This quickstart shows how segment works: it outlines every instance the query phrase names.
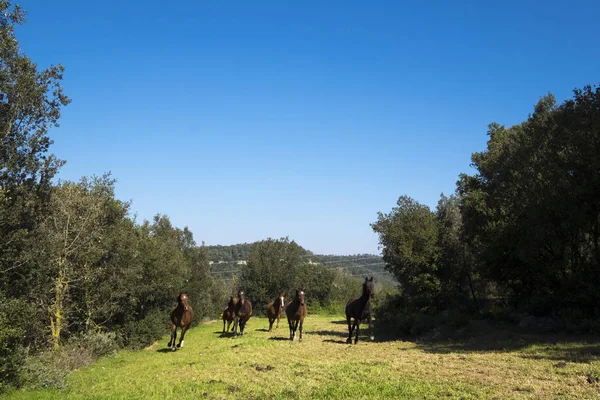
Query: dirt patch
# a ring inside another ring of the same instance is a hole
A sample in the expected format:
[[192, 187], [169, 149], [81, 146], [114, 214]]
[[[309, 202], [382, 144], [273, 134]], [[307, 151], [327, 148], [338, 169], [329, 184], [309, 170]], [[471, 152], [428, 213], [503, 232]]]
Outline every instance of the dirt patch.
[[251, 366], [255, 368], [258, 371], [267, 371], [267, 372], [272, 370], [276, 368], [275, 367], [270, 365], [265, 365], [267, 366], [263, 367], [258, 364], [251, 364]]
[[153, 350], [154, 347], [160, 343], [157, 341], [155, 342], [144, 349], [145, 350]]

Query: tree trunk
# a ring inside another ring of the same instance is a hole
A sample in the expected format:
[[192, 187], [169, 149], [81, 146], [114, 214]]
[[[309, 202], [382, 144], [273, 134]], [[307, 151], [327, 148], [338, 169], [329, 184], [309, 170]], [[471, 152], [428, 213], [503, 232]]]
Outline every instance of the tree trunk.
[[62, 328], [64, 324], [64, 301], [66, 293], [68, 289], [68, 282], [65, 278], [64, 271], [65, 260], [61, 258], [58, 262], [59, 266], [59, 273], [55, 283], [55, 296], [54, 303], [49, 307], [50, 317], [51, 340], [53, 344], [53, 347], [56, 351], [60, 346], [60, 339]]

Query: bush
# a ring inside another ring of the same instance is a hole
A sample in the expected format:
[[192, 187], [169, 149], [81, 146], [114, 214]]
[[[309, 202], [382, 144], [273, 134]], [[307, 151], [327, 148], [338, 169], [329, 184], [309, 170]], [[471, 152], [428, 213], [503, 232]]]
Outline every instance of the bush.
[[74, 350], [80, 349], [78, 350], [86, 351], [95, 359], [103, 356], [114, 355], [118, 348], [117, 335], [113, 332], [88, 332], [73, 337], [69, 340], [69, 344], [68, 346]]
[[25, 360], [26, 352], [23, 343], [26, 335], [26, 331], [15, 317], [15, 310], [23, 309], [23, 301], [16, 299], [2, 299], [0, 301], [0, 394], [4, 391], [11, 385], [18, 385], [19, 381], [21, 366]]
[[28, 357], [23, 368], [24, 372], [24, 382], [28, 387], [35, 388], [55, 388], [60, 389], [64, 388], [64, 379], [71, 372], [92, 363], [96, 359], [103, 356], [114, 355], [118, 347], [115, 333], [109, 332], [87, 332], [71, 338], [68, 344], [56, 351], [47, 351], [31, 357]]
[[123, 341], [123, 345], [127, 346], [135, 350], [141, 349], [151, 344], [157, 339], [163, 336], [169, 332], [169, 315], [170, 311], [164, 310], [154, 310], [147, 315], [144, 319], [128, 321], [122, 329], [121, 336]]
[[6, 390], [8, 386], [12, 384], [14, 385], [18, 384], [20, 368], [25, 358], [25, 352], [22, 343], [23, 334], [20, 330], [11, 327], [0, 321], [0, 393]]

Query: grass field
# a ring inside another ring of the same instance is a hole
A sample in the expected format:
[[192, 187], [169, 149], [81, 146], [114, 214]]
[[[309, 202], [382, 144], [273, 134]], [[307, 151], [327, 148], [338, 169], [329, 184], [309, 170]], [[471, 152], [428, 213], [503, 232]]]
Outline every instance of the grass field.
[[71, 374], [64, 391], [47, 390], [13, 392], [7, 397], [13, 399], [122, 399], [209, 398], [271, 399], [392, 398], [429, 399], [445, 398], [520, 399], [595, 399], [600, 398], [600, 342], [591, 340], [563, 341], [568, 339], [554, 336], [532, 336], [511, 332], [496, 332], [461, 342], [416, 343], [412, 341], [389, 340], [363, 341], [354, 346], [345, 344], [346, 327], [341, 317], [309, 315], [305, 322], [304, 342], [289, 342], [286, 322], [276, 331], [268, 334], [266, 319], [252, 317], [248, 323], [245, 337], [232, 338], [221, 336], [222, 323], [216, 322], [202, 325], [190, 331], [186, 336], [185, 347], [174, 353], [166, 349], [168, 336], [143, 351], [121, 351], [113, 358], [107, 358]]

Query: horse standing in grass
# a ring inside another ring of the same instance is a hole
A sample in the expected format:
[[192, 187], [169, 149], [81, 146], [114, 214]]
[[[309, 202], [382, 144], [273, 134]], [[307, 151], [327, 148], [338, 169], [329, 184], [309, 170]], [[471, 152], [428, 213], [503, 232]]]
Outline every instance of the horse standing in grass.
[[[349, 332], [349, 336], [347, 340], [348, 345], [352, 343], [352, 334], [354, 329], [356, 329], [355, 345], [358, 341], [360, 321], [366, 319], [368, 322], [370, 333], [370, 339], [374, 340], [371, 318], [372, 318], [372, 311], [371, 300], [374, 296], [374, 289], [373, 276], [370, 280], [366, 277], [362, 287], [363, 292], [360, 298], [350, 300], [347, 304], [345, 310]], [[351, 326], [351, 319], [354, 318], [354, 324]]]
[[186, 291], [181, 291], [177, 299], [178, 305], [171, 313], [170, 317], [171, 321], [171, 339], [168, 345], [174, 352], [176, 349], [175, 345], [177, 333], [177, 328], [181, 327], [181, 335], [179, 345], [178, 343], [176, 348], [183, 347], [185, 334], [190, 326], [194, 316], [192, 307], [188, 303], [188, 295]]
[[296, 295], [295, 299], [288, 303], [286, 310], [286, 314], [290, 331], [290, 340], [293, 342], [296, 332], [299, 326], [299, 341], [302, 341], [303, 322], [305, 317], [307, 313], [307, 309], [305, 303], [305, 292], [301, 289], [296, 290]]
[[240, 335], [244, 335], [244, 329], [246, 324], [248, 320], [252, 315], [252, 305], [250, 301], [245, 297], [245, 293], [240, 290], [238, 293], [238, 301], [234, 307], [235, 318], [234, 327], [234, 337], [238, 336], [237, 335], [237, 329], [239, 324], [240, 331]]
[[[222, 315], [223, 323], [223, 333], [229, 331], [231, 324], [235, 319], [235, 314], [234, 310], [236, 305], [238, 301], [238, 297], [231, 296], [229, 301], [228, 306], [223, 312], [223, 317]], [[225, 328], [226, 324], [227, 321], [227, 329]]]
[[284, 307], [284, 293], [280, 292], [278, 296], [274, 301], [270, 302], [267, 306], [267, 314], [269, 322], [269, 332], [271, 332], [273, 323], [277, 320], [276, 330], [278, 327], [279, 323]]

